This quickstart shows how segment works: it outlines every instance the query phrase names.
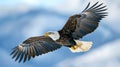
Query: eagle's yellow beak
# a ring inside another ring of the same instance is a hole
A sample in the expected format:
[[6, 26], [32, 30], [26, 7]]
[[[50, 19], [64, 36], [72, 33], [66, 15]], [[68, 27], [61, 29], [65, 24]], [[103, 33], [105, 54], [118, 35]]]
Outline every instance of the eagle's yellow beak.
[[47, 32], [43, 35], [45, 36], [49, 36], [49, 33]]

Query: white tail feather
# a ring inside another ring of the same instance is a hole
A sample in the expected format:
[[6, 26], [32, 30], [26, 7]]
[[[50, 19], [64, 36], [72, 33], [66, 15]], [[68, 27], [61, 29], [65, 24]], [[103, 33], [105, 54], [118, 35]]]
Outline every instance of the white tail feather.
[[71, 51], [71, 52], [75, 53], [76, 52], [83, 52], [87, 51], [91, 48], [93, 43], [91, 42], [83, 41], [75, 40], [76, 43], [77, 44], [69, 48]]

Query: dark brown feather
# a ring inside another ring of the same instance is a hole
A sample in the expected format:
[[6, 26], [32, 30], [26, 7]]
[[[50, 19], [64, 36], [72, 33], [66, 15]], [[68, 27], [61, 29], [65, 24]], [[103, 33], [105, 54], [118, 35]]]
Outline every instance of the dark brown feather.
[[34, 58], [36, 56], [40, 56], [38, 55], [44, 54], [57, 49], [61, 47], [62, 46], [58, 44], [49, 37], [42, 36], [38, 36], [36, 37], [32, 37], [24, 41], [23, 44], [19, 45], [20, 46], [15, 47], [11, 53], [11, 55], [13, 55], [12, 59], [13, 58], [16, 58], [15, 61], [19, 60], [20, 63], [23, 59], [23, 62], [27, 61], [25, 60], [30, 60], [32, 56]]

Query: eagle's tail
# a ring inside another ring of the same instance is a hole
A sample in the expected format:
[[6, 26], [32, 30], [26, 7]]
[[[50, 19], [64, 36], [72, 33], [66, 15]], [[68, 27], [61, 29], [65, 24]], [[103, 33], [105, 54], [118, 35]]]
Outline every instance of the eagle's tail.
[[70, 51], [74, 53], [77, 52], [83, 52], [88, 51], [91, 47], [93, 43], [91, 42], [83, 41], [75, 40], [76, 44], [77, 45], [72, 46], [68, 49], [72, 50]]

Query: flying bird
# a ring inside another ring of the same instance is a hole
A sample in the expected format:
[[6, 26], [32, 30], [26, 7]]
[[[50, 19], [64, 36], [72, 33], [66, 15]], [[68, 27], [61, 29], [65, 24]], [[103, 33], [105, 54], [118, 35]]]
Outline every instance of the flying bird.
[[100, 20], [106, 16], [107, 16], [106, 8], [107, 7], [103, 5], [103, 3], [96, 2], [96, 3], [91, 6], [90, 5], [90, 1], [87, 6], [81, 13], [70, 16], [66, 23], [62, 29], [58, 31], [51, 31], [47, 32], [42, 36], [31, 37], [26, 40], [22, 43], [12, 49], [12, 51], [10, 55], [12, 55], [12, 58], [16, 60], [14, 61], [22, 62], [20, 61], [26, 62], [27, 60], [29, 61], [30, 59], [36, 57], [34, 56], [38, 56], [55, 50], [61, 48], [63, 46], [67, 47], [71, 50], [69, 51], [76, 52], [83, 52], [88, 51], [91, 47], [93, 43], [90, 41], [80, 41], [79, 39], [88, 34], [92, 32], [98, 27]]

